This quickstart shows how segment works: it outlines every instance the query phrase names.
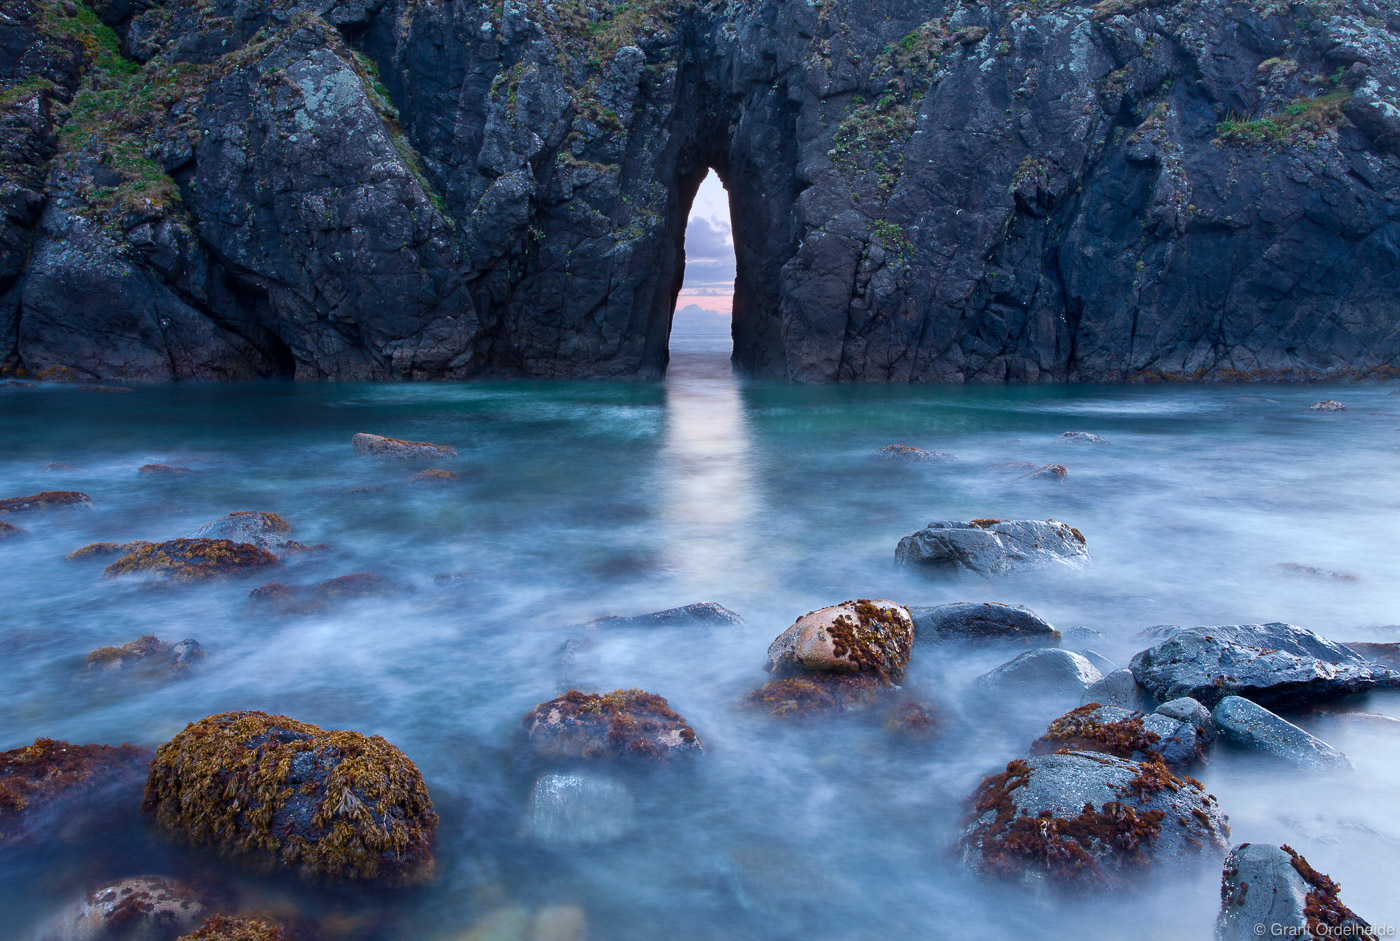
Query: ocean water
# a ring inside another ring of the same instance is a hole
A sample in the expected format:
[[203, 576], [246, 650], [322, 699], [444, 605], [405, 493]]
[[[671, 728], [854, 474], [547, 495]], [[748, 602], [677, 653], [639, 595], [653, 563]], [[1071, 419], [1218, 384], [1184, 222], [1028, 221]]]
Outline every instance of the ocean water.
[[[437, 881], [421, 890], [329, 891], [262, 877], [163, 839], [133, 810], [79, 850], [12, 849], [0, 855], [0, 937], [23, 938], [73, 896], [113, 878], [158, 871], [220, 885], [233, 904], [351, 921], [375, 937], [457, 939], [506, 906], [580, 905], [596, 939], [1091, 938], [1208, 939], [1218, 907], [1219, 861], [1187, 873], [1149, 872], [1132, 893], [1053, 895], [982, 882], [963, 871], [953, 847], [976, 782], [1018, 756], [1061, 708], [1034, 702], [1003, 710], [968, 693], [974, 679], [1015, 652], [916, 647], [905, 689], [944, 717], [942, 735], [915, 742], [884, 729], [877, 714], [777, 723], [745, 708], [772, 639], [808, 610], [862, 596], [922, 605], [969, 599], [1025, 603], [1059, 627], [1090, 626], [1105, 635], [1096, 652], [1125, 666], [1151, 625], [1290, 621], [1339, 640], [1400, 640], [1399, 525], [1400, 397], [1385, 386], [792, 387], [733, 378], [720, 340], [684, 339], [663, 385], [533, 382], [377, 385], [176, 385], [108, 395], [64, 387], [0, 388], [0, 497], [71, 488], [92, 495], [90, 508], [7, 517], [31, 533], [0, 545], [0, 750], [47, 738], [155, 746], [205, 714], [254, 708], [387, 737], [419, 765], [440, 813]], [[1355, 774], [1310, 776], [1221, 752], [1197, 774], [1231, 818], [1235, 841], [1288, 843], [1342, 884], [1342, 899], [1373, 923], [1400, 924], [1394, 877], [1400, 862], [1400, 736], [1384, 724], [1305, 715], [1298, 720], [1350, 755]], [[541, 845], [520, 829], [532, 781], [551, 767], [529, 758], [520, 716], [571, 686], [594, 692], [638, 686], [666, 697], [704, 740], [705, 755], [682, 766], [608, 771], [633, 794], [633, 827], [618, 839], [595, 846]], [[91, 541], [176, 538], [235, 509], [280, 512], [298, 540], [332, 548], [289, 560], [275, 576], [174, 587], [102, 577], [102, 563], [66, 563], [65, 554]], [[1095, 561], [1087, 571], [937, 580], [892, 564], [897, 540], [934, 519], [1060, 518], [1084, 532]], [[144, 635], [198, 639], [210, 657], [190, 679], [158, 684], [84, 673], [86, 653]], [[278, 618], [249, 602], [249, 589], [271, 580], [304, 585], [359, 571], [386, 576], [414, 590], [308, 617]], [[349, 438], [360, 431], [453, 445], [458, 483], [408, 484], [415, 466], [355, 456]], [[636, 613], [713, 600], [743, 615], [743, 628], [583, 629], [598, 615]], [[871, 451], [890, 443], [950, 452], [949, 462], [906, 465], [872, 461]], [[1065, 482], [1022, 480], [1005, 462], [1064, 463]], [[1347, 706], [1400, 718], [1400, 699], [1382, 694]], [[1282, 562], [1354, 574], [1354, 581], [1286, 574]], [[177, 479], [138, 475], [148, 462], [191, 467]], [[1304, 410], [1327, 397], [1346, 402], [1343, 414]], [[1073, 444], [1062, 432], [1092, 431], [1108, 444]]]

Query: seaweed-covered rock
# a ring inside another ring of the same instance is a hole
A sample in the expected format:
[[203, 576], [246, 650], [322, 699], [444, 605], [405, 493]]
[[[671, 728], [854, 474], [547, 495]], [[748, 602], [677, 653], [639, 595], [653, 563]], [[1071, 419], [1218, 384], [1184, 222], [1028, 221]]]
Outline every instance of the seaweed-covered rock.
[[94, 815], [101, 817], [109, 805], [120, 801], [127, 792], [135, 792], [146, 775], [153, 754], [148, 750], [131, 745], [75, 745], [53, 739], [39, 738], [31, 745], [0, 753], [0, 846], [46, 838], [61, 825], [83, 825]]
[[889, 683], [897, 683], [902, 679], [910, 658], [914, 637], [914, 626], [907, 609], [888, 601], [860, 599], [813, 611], [802, 617], [773, 641], [769, 648], [766, 669], [780, 677], [803, 673], [866, 674]]
[[972, 798], [972, 813], [958, 843], [965, 863], [977, 872], [1032, 884], [1048, 882], [1089, 887], [1120, 885], [1137, 870], [1161, 866], [1194, 865], [1202, 854], [1224, 855], [1229, 831], [1227, 819], [1197, 781], [1177, 777], [1158, 761], [1137, 762], [1099, 753], [1065, 752], [1011, 761], [1003, 772], [983, 779]]
[[0, 541], [2, 541], [20, 536], [26, 534], [26, 530], [4, 521], [0, 521]]
[[309, 881], [404, 883], [426, 880], [433, 871], [432, 844], [438, 820], [419, 770], [403, 753], [379, 736], [368, 736], [352, 731], [329, 731], [282, 716], [256, 712], [233, 712], [211, 716], [194, 723], [159, 748], [147, 782], [145, 804], [161, 826], [196, 844], [213, 846], [228, 856], [241, 858], [261, 868], [293, 870]]
[[68, 554], [65, 560], [76, 561], [115, 556], [124, 556], [145, 549], [151, 548], [155, 544], [147, 541], [133, 541], [128, 543], [100, 542], [86, 545]]
[[541, 843], [558, 846], [577, 846], [610, 842], [623, 836], [634, 824], [634, 798], [624, 783], [613, 778], [591, 773], [550, 773], [539, 778], [532, 789], [522, 827], [523, 833], [529, 838]]
[[185, 882], [158, 876], [140, 876], [105, 885], [61, 913], [35, 936], [34, 941], [170, 941], [197, 925], [207, 912], [206, 905], [195, 890]]
[[660, 760], [700, 754], [703, 746], [694, 731], [663, 697], [636, 688], [601, 694], [588, 694], [575, 690], [537, 706], [522, 718], [532, 750], [541, 757], [569, 759], [597, 759], [638, 758]]
[[878, 700], [889, 684], [877, 676], [870, 674], [825, 673], [806, 673], [770, 681], [747, 695], [745, 703], [775, 718], [796, 718], [819, 713], [863, 708]]
[[1158, 760], [1175, 769], [1187, 768], [1199, 762], [1205, 757], [1214, 741], [1216, 732], [1209, 712], [1193, 700], [1179, 700], [1165, 705], [1156, 712], [1147, 714], [1115, 706], [1091, 703], [1078, 707], [1053, 721], [1043, 736], [1031, 744], [1032, 754], [1045, 754], [1063, 750], [1093, 751], [1139, 761]]
[[1369, 925], [1341, 902], [1337, 883], [1308, 864], [1307, 860], [1290, 847], [1242, 843], [1227, 856], [1223, 868], [1221, 886], [1221, 907], [1216, 926], [1216, 941], [1252, 941], [1261, 937], [1324, 941], [1328, 939], [1372, 937]]
[[192, 538], [173, 540], [143, 547], [123, 556], [105, 568], [103, 573], [108, 577], [135, 574], [148, 574], [161, 576], [177, 582], [186, 582], [233, 575], [240, 575], [277, 565], [278, 557], [266, 549], [225, 539]]
[[889, 710], [885, 717], [883, 724], [886, 730], [913, 739], [927, 739], [937, 735], [943, 725], [943, 720], [938, 711], [930, 704], [916, 700], [908, 699]]
[[180, 937], [177, 941], [291, 941], [290, 937], [278, 922], [262, 918], [235, 917], [219, 914], [211, 916], [195, 931]]
[[896, 563], [947, 572], [968, 571], [985, 576], [1003, 574], [1020, 568], [1048, 566], [1078, 569], [1085, 567], [1091, 559], [1084, 537], [1075, 529], [1057, 521], [979, 519], [968, 521], [933, 521], [922, 530], [901, 539], [895, 553]]
[[459, 473], [444, 469], [426, 469], [412, 474], [408, 479], [410, 483], [446, 483], [458, 481], [462, 478]]
[[983, 693], [996, 697], [1019, 698], [1033, 698], [1053, 704], [1067, 705], [1078, 702], [1086, 689], [1101, 678], [1099, 671], [1084, 656], [1059, 648], [1036, 648], [1022, 653], [1012, 660], [977, 678], [976, 683]]
[[1400, 686], [1400, 675], [1308, 630], [1288, 624], [1276, 623], [1201, 627], [1174, 631], [1163, 643], [1135, 655], [1130, 666], [1139, 684], [1159, 702], [1189, 696], [1211, 708], [1225, 696], [1239, 695], [1266, 706], [1300, 706], [1384, 686]]
[[353, 450], [357, 453], [371, 456], [414, 459], [426, 459], [456, 457], [457, 453], [454, 448], [430, 443], [391, 438], [367, 433], [356, 433], [352, 439]]
[[138, 467], [138, 474], [153, 477], [180, 477], [193, 472], [191, 468], [183, 466], [166, 464], [149, 464]]
[[193, 666], [207, 657], [207, 653], [197, 641], [188, 638], [171, 645], [152, 635], [144, 635], [136, 640], [119, 646], [102, 647], [91, 652], [85, 659], [85, 666], [90, 671], [111, 672], [157, 672], [178, 676], [188, 672]]
[[5, 514], [38, 510], [81, 506], [92, 502], [88, 495], [71, 491], [47, 491], [23, 497], [0, 499], [0, 514]]
[[1239, 747], [1265, 754], [1302, 767], [1318, 769], [1351, 769], [1351, 763], [1344, 754], [1302, 729], [1254, 702], [1237, 696], [1226, 696], [1216, 705], [1212, 715], [1221, 737]]
[[279, 514], [259, 511], [237, 511], [200, 527], [192, 534], [192, 538], [199, 539], [229, 540], [235, 543], [257, 546], [261, 548], [278, 551], [292, 543], [288, 535], [292, 528]]
[[968, 640], [1010, 644], [1029, 647], [1058, 646], [1062, 637], [1055, 628], [1028, 608], [1021, 605], [981, 602], [957, 602], [936, 606], [909, 607], [918, 641]]
[[271, 583], [252, 590], [249, 597], [254, 601], [267, 606], [279, 615], [307, 615], [321, 613], [341, 602], [355, 599], [392, 597], [407, 592], [406, 587], [381, 576], [368, 573], [355, 573], [327, 580], [310, 587]]
[[951, 460], [953, 456], [947, 452], [931, 451], [915, 447], [900, 445], [889, 445], [877, 449], [871, 454], [872, 459], [890, 462], [915, 463], [941, 462]]
[[586, 627], [732, 627], [742, 626], [744, 622], [738, 614], [714, 602], [698, 602], [679, 607], [633, 616], [605, 616], [588, 621]]

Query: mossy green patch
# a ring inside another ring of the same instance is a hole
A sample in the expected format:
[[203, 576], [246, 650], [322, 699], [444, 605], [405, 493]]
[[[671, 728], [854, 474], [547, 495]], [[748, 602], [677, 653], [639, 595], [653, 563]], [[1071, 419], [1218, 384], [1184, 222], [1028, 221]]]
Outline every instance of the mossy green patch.
[[1297, 99], [1278, 112], [1253, 120], [1229, 119], [1218, 123], [1216, 143], [1278, 146], [1298, 143], [1308, 139], [1326, 135], [1349, 123], [1343, 110], [1351, 95], [1351, 90], [1343, 88], [1315, 96]]

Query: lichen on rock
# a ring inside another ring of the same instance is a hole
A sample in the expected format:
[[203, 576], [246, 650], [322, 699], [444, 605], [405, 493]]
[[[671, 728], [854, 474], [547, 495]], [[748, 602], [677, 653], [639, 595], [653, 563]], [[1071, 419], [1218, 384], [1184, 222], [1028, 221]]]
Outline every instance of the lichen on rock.
[[140, 547], [128, 553], [106, 567], [103, 574], [109, 577], [137, 574], [147, 574], [161, 576], [177, 582], [187, 582], [243, 574], [277, 565], [278, 557], [266, 549], [225, 539], [175, 539]]
[[864, 674], [886, 683], [898, 683], [903, 677], [912, 652], [915, 628], [907, 609], [890, 601], [859, 599], [813, 611], [799, 619], [770, 644], [766, 669], [779, 677], [816, 673]]
[[208, 845], [260, 868], [292, 870], [308, 881], [406, 883], [424, 881], [433, 874], [433, 839], [438, 819], [421, 775], [412, 762], [385, 739], [349, 731], [330, 731], [285, 717], [258, 712], [235, 712], [210, 716], [192, 724], [158, 749], [147, 782], [145, 804], [161, 827], [197, 844]]

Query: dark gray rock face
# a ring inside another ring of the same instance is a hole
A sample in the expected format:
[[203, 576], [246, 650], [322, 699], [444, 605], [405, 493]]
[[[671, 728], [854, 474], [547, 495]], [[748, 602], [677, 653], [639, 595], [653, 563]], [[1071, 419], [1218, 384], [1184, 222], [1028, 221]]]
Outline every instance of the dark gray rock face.
[[1058, 646], [1061, 634], [1051, 625], [1025, 606], [990, 602], [956, 602], [937, 606], [913, 606], [908, 609], [914, 622], [916, 642], [960, 641], [1002, 643], [1031, 647]]
[[111, 39], [61, 0], [11, 0], [0, 18], [0, 353], [7, 370], [65, 378], [449, 378], [482, 375], [653, 377], [664, 371], [688, 207], [705, 172], [714, 167], [729, 188], [738, 266], [733, 326], [736, 362], [753, 373], [796, 381], [995, 381], [1388, 376], [1400, 363], [1400, 264], [1400, 18], [1387, 6], [1355, 0], [1304, 9], [1209, 0], [1040, 4], [833, 0], [821, 4], [543, 1], [425, 4], [410, 0], [172, 0], [159, 4], [98, 0]]
[[734, 627], [743, 626], [743, 620], [740, 615], [714, 602], [698, 602], [683, 606], [635, 616], [607, 616], [591, 620], [584, 626], [591, 627]]
[[1304, 705], [1384, 686], [1400, 685], [1400, 675], [1306, 629], [1278, 622], [1273, 623], [1190, 628], [1174, 632], [1161, 644], [1136, 654], [1130, 667], [1139, 684], [1159, 702], [1187, 695], [1211, 707], [1227, 696], [1241, 696], [1266, 706], [1282, 707]]
[[1102, 678], [1100, 673], [1084, 656], [1058, 648], [1038, 648], [1024, 652], [1012, 660], [977, 678], [976, 687], [984, 694], [998, 698], [1025, 699], [1033, 698], [1054, 708], [1061, 708], [1079, 701], [1085, 690]]
[[1244, 843], [1234, 848], [1224, 862], [1221, 889], [1222, 903], [1216, 929], [1216, 941], [1245, 941], [1261, 937], [1286, 937], [1318, 941], [1330, 937], [1366, 937], [1368, 924], [1339, 902], [1337, 884], [1325, 875], [1315, 871], [1304, 858], [1289, 847]]
[[1314, 769], [1351, 769], [1351, 763], [1343, 753], [1279, 716], [1248, 700], [1237, 696], [1229, 696], [1221, 700], [1211, 714], [1221, 736], [1231, 743], [1302, 767]]
[[1130, 710], [1141, 711], [1151, 708], [1144, 693], [1130, 670], [1125, 668], [1108, 673], [1087, 688], [1082, 697], [1082, 704], [1094, 703], [1117, 706]]
[[1057, 521], [980, 519], [969, 521], [933, 521], [921, 530], [901, 539], [895, 553], [896, 563], [943, 572], [967, 571], [986, 576], [1002, 574], [1027, 567], [1054, 566], [1078, 569], [1088, 565], [1090, 557], [1084, 538], [1077, 530]]
[[1012, 761], [1002, 773], [984, 778], [972, 798], [973, 811], [958, 843], [963, 859], [973, 870], [1033, 885], [1043, 883], [1119, 887], [1146, 869], [1197, 866], [1202, 855], [1224, 856], [1229, 830], [1227, 818], [1198, 784], [1178, 778], [1156, 763], [1141, 763], [1098, 753], [1071, 751]]
[[1194, 700], [1182, 699], [1163, 705], [1156, 712], [1145, 714], [1134, 710], [1111, 705], [1086, 704], [1054, 720], [1043, 735], [1032, 744], [1032, 753], [1044, 754], [1062, 750], [1078, 750], [1100, 752], [1138, 761], [1158, 760], [1175, 769], [1185, 769], [1202, 762], [1216, 739], [1216, 729], [1210, 712]]

